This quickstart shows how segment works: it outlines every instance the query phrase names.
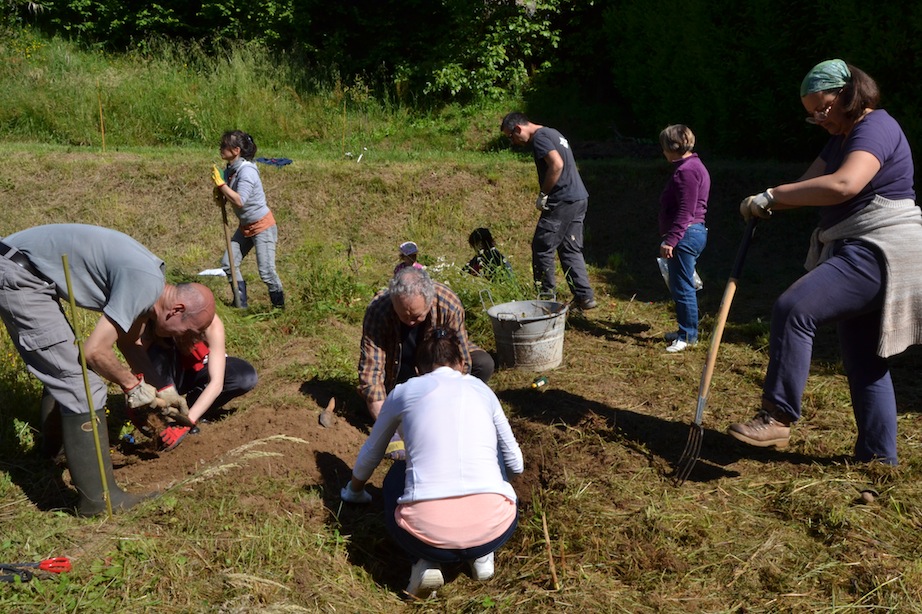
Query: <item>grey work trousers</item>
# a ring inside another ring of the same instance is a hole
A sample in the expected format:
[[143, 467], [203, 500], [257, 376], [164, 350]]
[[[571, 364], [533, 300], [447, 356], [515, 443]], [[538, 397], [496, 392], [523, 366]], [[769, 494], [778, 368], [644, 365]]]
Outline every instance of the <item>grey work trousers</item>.
[[533, 276], [542, 293], [556, 293], [555, 268], [555, 252], [559, 255], [564, 275], [574, 297], [579, 301], [589, 301], [595, 297], [589, 281], [583, 254], [583, 231], [584, 221], [588, 206], [588, 199], [568, 203], [562, 202], [541, 214], [532, 241]]
[[[45, 282], [7, 258], [0, 257], [0, 315], [14, 344], [31, 373], [40, 380], [65, 412], [79, 414], [89, 413], [82, 370], [74, 333], [57, 298], [55, 285]], [[104, 408], [107, 401], [107, 388], [105, 382], [94, 372], [88, 371], [95, 411]]]

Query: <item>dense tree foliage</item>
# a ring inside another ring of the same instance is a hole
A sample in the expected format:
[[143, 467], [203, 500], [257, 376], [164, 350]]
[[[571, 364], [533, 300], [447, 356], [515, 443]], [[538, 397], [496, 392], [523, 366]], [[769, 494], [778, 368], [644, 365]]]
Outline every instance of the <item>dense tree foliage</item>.
[[[8, 12], [45, 29], [110, 51], [143, 50], [155, 39], [195, 41], [220, 54], [233, 45], [257, 44], [298, 59], [316, 77], [373, 87], [374, 94], [412, 106], [525, 93], [531, 112], [549, 122], [577, 124], [575, 132], [654, 138], [663, 125], [682, 121], [696, 129], [702, 149], [729, 155], [803, 157], [814, 150], [822, 132], [803, 124], [797, 90], [800, 78], [816, 61], [838, 56], [865, 69], [880, 82], [885, 106], [902, 122], [912, 141], [922, 134], [922, 121], [913, 111], [922, 86], [906, 76], [918, 74], [922, 53], [922, 4], [840, 1], [833, 5], [786, 0], [667, 0], [655, 3], [644, 0], [216, 0], [162, 0], [152, 3], [129, 0], [45, 0], [37, 11], [35, 3], [7, 0]], [[606, 109], [603, 122], [587, 109]]]

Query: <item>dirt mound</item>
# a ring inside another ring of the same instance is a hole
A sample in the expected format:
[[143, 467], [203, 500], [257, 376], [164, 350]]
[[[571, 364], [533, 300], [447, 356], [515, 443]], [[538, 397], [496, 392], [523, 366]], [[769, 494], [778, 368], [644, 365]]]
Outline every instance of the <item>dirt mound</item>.
[[[352, 415], [342, 416], [348, 408], [339, 410], [331, 428], [321, 426], [319, 418], [324, 405], [311, 398], [305, 398], [304, 403], [275, 406], [256, 404], [237, 412], [231, 406], [222, 419], [200, 423], [200, 433], [188, 435], [175, 450], [167, 452], [157, 450], [157, 442], [138, 437], [135, 444], [121, 443], [113, 454], [116, 476], [122, 485], [135, 489], [167, 489], [195, 476], [236, 471], [245, 465], [247, 474], [261, 473], [275, 477], [286, 476], [308, 483], [322, 483], [324, 476], [317, 456], [330, 453], [350, 465], [368, 434]], [[258, 398], [258, 388], [250, 394]], [[345, 481], [349, 475], [340, 477]]]

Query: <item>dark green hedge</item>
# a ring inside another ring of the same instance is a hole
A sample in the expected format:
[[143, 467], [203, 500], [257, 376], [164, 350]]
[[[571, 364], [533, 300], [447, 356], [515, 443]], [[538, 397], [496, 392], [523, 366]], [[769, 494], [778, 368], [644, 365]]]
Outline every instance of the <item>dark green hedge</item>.
[[[46, 0], [43, 12], [29, 13], [27, 2], [11, 1], [5, 7], [47, 30], [111, 50], [139, 48], [154, 36], [211, 42], [216, 53], [231, 40], [258, 41], [278, 50], [298, 54], [314, 73], [338, 76], [348, 83], [356, 77], [411, 106], [527, 91], [531, 114], [575, 126], [575, 132], [654, 139], [663, 125], [687, 122], [699, 136], [700, 148], [715, 155], [810, 159], [825, 135], [805, 122], [797, 91], [803, 74], [818, 61], [838, 56], [866, 70], [880, 82], [884, 106], [900, 121], [913, 143], [920, 143], [922, 122], [915, 110], [922, 97], [920, 74], [922, 51], [922, 3], [897, 2], [772, 0], [340, 0], [163, 0], [153, 3], [124, 0]], [[603, 116], [587, 112], [593, 103]]]

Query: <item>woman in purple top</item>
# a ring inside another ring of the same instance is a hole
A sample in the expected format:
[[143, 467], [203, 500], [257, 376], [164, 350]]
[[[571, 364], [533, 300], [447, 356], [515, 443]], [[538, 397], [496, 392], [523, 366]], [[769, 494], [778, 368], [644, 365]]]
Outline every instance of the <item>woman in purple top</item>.
[[697, 343], [698, 331], [698, 309], [694, 279], [696, 263], [706, 244], [707, 238], [707, 228], [704, 224], [710, 188], [710, 179], [708, 171], [693, 150], [695, 143], [695, 135], [686, 125], [678, 124], [666, 127], [658, 136], [665, 157], [673, 166], [673, 173], [660, 197], [659, 228], [662, 239], [659, 251], [661, 258], [666, 259], [668, 266], [670, 291], [675, 304], [678, 332], [666, 334], [668, 345], [666, 352], [679, 352]]
[[758, 447], [787, 447], [790, 436], [790, 425], [801, 417], [801, 401], [809, 372], [815, 331], [821, 324], [836, 323], [858, 433], [853, 458], [860, 462], [878, 460], [891, 465], [897, 462], [897, 409], [886, 358], [922, 341], [922, 282], [916, 268], [922, 259], [922, 213], [915, 204], [911, 149], [898, 123], [885, 111], [877, 108], [880, 97], [876, 82], [861, 70], [836, 58], [816, 65], [802, 81], [800, 93], [808, 122], [824, 128], [832, 137], [799, 181], [781, 185], [745, 199], [739, 206], [744, 217], [768, 218], [773, 211], [807, 206], [819, 208], [819, 225], [813, 234], [805, 268], [809, 271], [780, 296], [772, 310], [768, 368], [763, 386], [761, 409], [751, 421], [731, 425], [728, 432], [737, 439]]

